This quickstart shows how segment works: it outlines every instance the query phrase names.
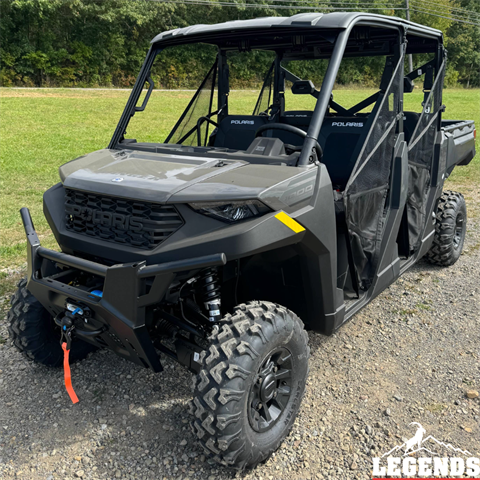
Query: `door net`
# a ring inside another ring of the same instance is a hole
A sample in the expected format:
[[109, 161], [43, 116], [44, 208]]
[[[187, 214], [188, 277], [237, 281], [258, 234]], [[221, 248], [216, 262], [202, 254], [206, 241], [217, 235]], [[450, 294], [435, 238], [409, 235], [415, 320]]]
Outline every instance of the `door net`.
[[396, 131], [400, 110], [400, 86], [403, 79], [403, 66], [404, 48], [394, 70], [392, 75], [378, 106], [372, 113], [374, 117], [371, 122], [371, 126], [344, 192], [344, 203], [353, 259], [358, 276], [357, 280], [360, 287], [365, 290], [370, 286], [377, 267], [379, 250], [384, 228], [385, 212], [385, 203], [388, 191], [393, 155]]
[[[420, 246], [423, 232], [426, 222], [426, 205], [431, 183], [431, 172], [437, 126], [437, 121], [442, 105], [442, 92], [446, 61], [444, 60], [437, 74], [430, 91], [426, 90], [425, 99], [423, 105], [423, 109], [409, 144], [409, 182], [407, 204], [410, 252], [415, 252]], [[429, 76], [426, 76], [426, 83]]]

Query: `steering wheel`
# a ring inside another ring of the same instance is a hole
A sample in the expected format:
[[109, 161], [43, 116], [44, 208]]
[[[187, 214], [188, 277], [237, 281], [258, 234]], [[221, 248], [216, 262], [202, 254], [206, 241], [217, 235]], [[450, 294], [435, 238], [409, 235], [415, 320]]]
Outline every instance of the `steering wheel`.
[[[288, 124], [276, 123], [271, 123], [263, 125], [257, 130], [255, 134], [255, 138], [262, 136], [263, 132], [270, 130], [281, 130], [293, 133], [305, 139], [307, 135], [305, 131], [297, 127]], [[319, 162], [323, 156], [323, 152], [322, 148], [316, 139], [314, 147], [317, 155]]]

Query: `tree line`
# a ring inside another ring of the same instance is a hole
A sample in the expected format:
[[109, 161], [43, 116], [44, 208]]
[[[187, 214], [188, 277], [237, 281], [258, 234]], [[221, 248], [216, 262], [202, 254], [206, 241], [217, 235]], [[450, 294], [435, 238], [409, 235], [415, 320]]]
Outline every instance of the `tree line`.
[[[231, 20], [281, 15], [288, 16], [300, 12], [294, 8], [278, 10], [269, 7], [273, 2], [266, 0], [257, 0], [255, 8], [246, 8], [241, 0], [234, 7], [217, 5], [192, 5], [143, 0], [0, 0], [0, 84], [4, 86], [97, 87], [103, 86], [130, 87], [134, 82], [152, 38], [160, 32], [199, 23], [209, 24]], [[434, 15], [413, 11], [411, 19], [416, 22], [443, 30], [448, 51], [447, 86], [480, 87], [480, 27], [446, 18], [463, 8], [480, 14], [480, 0], [429, 0]], [[171, 51], [161, 59], [154, 73], [157, 88], [189, 88], [197, 86], [211, 65], [209, 51], [192, 47]], [[255, 56], [239, 55], [234, 64], [236, 87], [259, 85], [267, 68], [265, 55], [260, 52]], [[378, 60], [354, 59], [343, 69], [337, 81], [342, 84], [366, 84], [377, 81], [382, 69]], [[387, 4], [384, 0], [345, 0], [345, 6], [351, 8], [354, 1], [371, 4], [372, 12], [405, 17], [403, 0], [388, 2], [389, 8], [378, 10]], [[337, 0], [321, 0], [325, 12], [343, 9]], [[306, 4], [318, 8], [318, 1], [310, 1]], [[357, 11], [366, 10], [362, 5]]]

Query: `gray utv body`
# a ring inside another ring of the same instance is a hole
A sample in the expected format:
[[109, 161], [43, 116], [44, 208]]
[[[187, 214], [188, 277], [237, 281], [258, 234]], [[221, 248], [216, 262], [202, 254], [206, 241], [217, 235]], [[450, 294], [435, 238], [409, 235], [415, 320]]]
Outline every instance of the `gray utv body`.
[[[167, 354], [196, 373], [202, 344], [193, 338], [206, 339], [215, 324], [238, 303], [256, 299], [278, 303], [296, 312], [308, 328], [329, 335], [425, 255], [433, 243], [436, 206], [445, 180], [456, 165], [466, 165], [475, 155], [473, 122], [442, 121], [442, 92], [446, 55], [441, 32], [397, 18], [360, 13], [307, 13], [288, 18], [278, 17], [187, 27], [163, 33], [155, 37], [109, 147], [79, 158], [60, 167], [61, 182], [44, 193], [44, 212], [62, 252], [42, 248], [27, 209], [21, 209], [28, 241], [28, 289], [55, 318], [60, 318], [70, 304], [82, 310], [74, 336], [100, 347], [105, 347], [138, 364], [160, 372], [162, 354]], [[190, 125], [186, 124], [200, 89], [164, 143], [142, 143], [125, 137], [131, 117], [146, 109], [153, 85], [150, 73], [156, 54], [167, 47], [192, 43], [216, 44], [219, 53], [209, 74], [218, 109], [212, 106]], [[228, 114], [229, 80], [227, 53], [232, 50], [248, 51], [257, 48], [277, 52], [270, 71], [272, 98], [267, 110], [248, 115]], [[343, 56], [386, 55], [385, 70], [377, 93], [348, 110], [335, 103], [330, 94]], [[319, 92], [281, 66], [284, 58], [329, 58], [329, 65]], [[314, 111], [284, 111], [285, 80], [317, 98]], [[403, 97], [413, 88], [412, 80], [425, 73], [423, 113], [404, 112]], [[204, 212], [230, 204], [255, 207], [248, 219], [227, 221]], [[404, 58], [409, 53], [429, 53], [433, 59], [404, 76]], [[162, 333], [174, 330], [178, 333], [168, 345], [161, 340]], [[216, 309], [208, 311], [207, 299], [217, 299]], [[146, 83], [149, 87], [142, 105], [137, 104]], [[370, 114], [360, 113], [367, 105], [374, 105]], [[195, 284], [194, 296], [188, 280]], [[303, 130], [303, 136], [289, 126]], [[263, 126], [266, 136], [257, 134]]]

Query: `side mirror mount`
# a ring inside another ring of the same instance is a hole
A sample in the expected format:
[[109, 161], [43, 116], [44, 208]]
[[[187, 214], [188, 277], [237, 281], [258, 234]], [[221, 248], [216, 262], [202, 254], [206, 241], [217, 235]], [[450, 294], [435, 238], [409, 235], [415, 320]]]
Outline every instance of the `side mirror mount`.
[[315, 96], [315, 91], [316, 93], [315, 87], [312, 81], [308, 80], [298, 80], [293, 83], [293, 84], [291, 88], [292, 93], [296, 95], [311, 95]]
[[408, 77], [404, 77], [404, 93], [412, 93], [414, 89], [414, 84], [413, 80]]

